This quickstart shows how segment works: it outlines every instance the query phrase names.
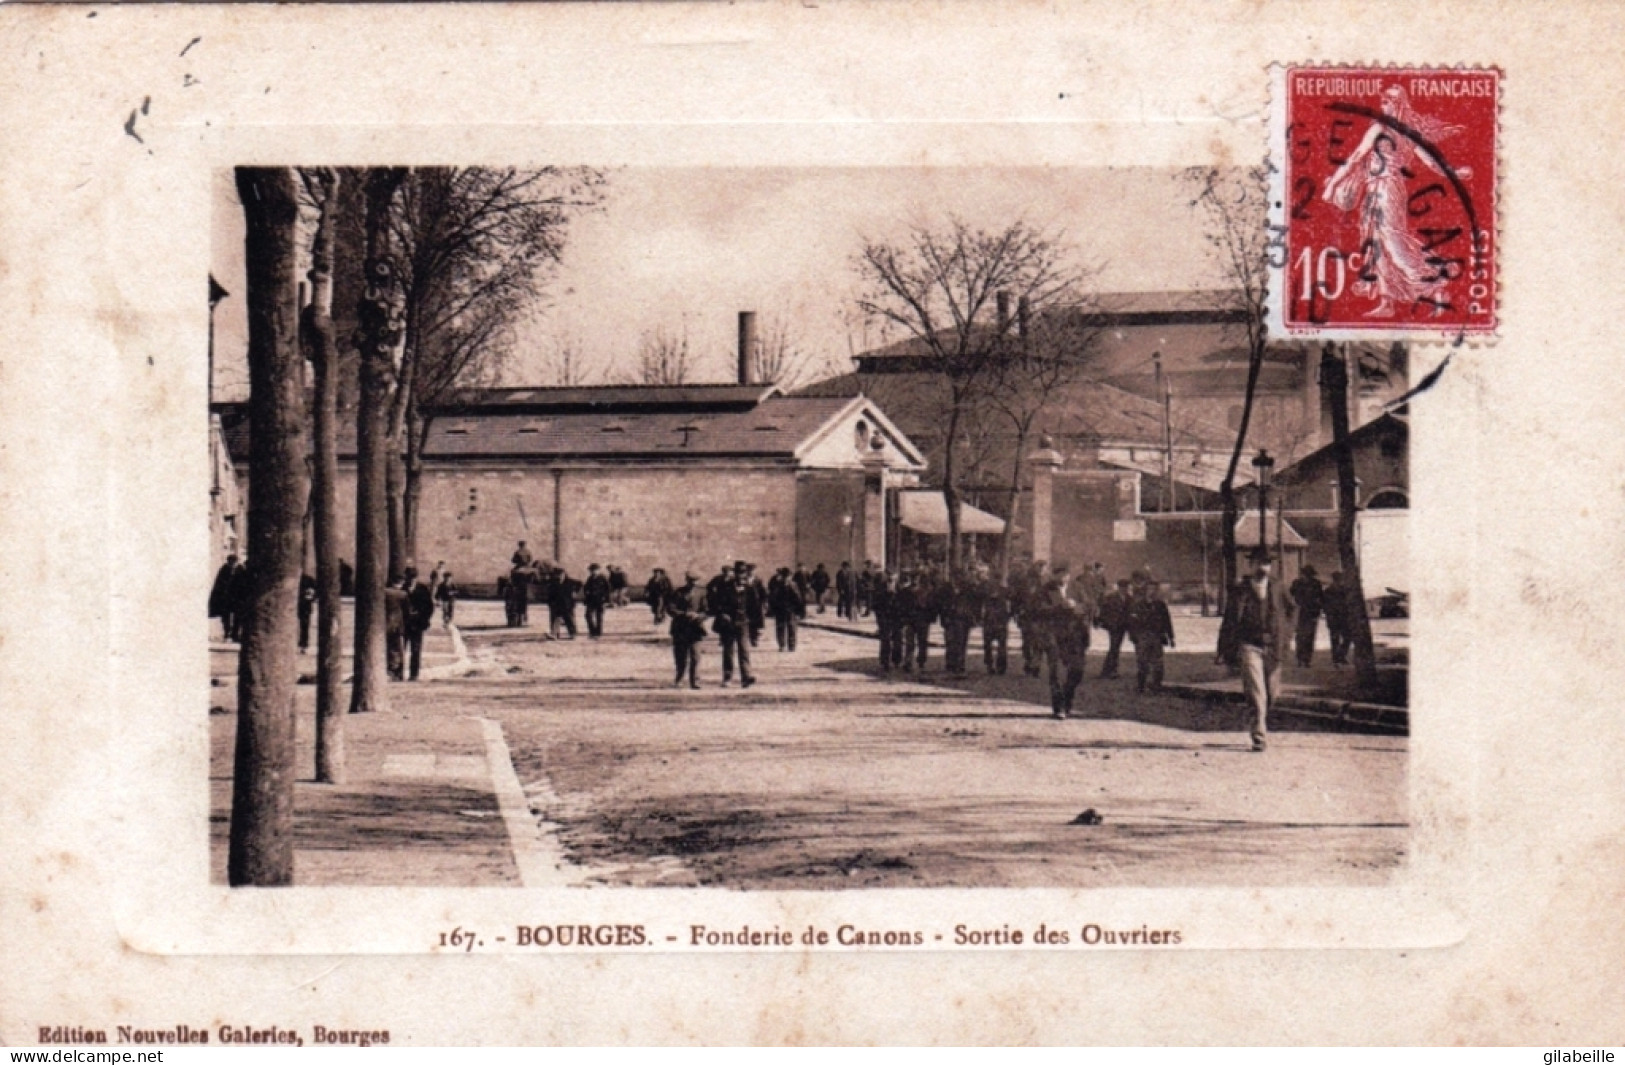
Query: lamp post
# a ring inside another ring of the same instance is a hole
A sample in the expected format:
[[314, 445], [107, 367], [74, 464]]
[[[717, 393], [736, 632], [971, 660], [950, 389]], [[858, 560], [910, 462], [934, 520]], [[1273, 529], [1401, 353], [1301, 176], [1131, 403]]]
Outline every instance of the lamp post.
[[1268, 548], [1267, 525], [1267, 500], [1274, 460], [1265, 449], [1261, 449], [1253, 459], [1252, 464], [1256, 471], [1256, 480], [1259, 496], [1259, 548], [1267, 552]]

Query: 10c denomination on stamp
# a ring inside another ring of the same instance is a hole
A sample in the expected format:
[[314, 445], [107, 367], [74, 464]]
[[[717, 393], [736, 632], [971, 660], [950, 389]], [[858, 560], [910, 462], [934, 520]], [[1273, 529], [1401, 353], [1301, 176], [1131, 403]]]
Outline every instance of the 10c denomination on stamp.
[[1497, 147], [1500, 70], [1486, 69], [1279, 66], [1272, 68], [1271, 149], [1271, 330], [1283, 335], [1335, 339], [1465, 339], [1492, 337], [1497, 329]]

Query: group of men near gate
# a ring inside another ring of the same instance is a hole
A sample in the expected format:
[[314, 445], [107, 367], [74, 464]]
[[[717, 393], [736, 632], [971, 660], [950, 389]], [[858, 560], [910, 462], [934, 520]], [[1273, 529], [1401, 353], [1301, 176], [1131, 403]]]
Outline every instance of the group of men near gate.
[[1110, 643], [1102, 678], [1118, 676], [1120, 648], [1126, 635], [1134, 644], [1137, 661], [1137, 691], [1160, 690], [1164, 678], [1163, 649], [1174, 645], [1174, 629], [1160, 586], [1144, 569], [1109, 592], [1100, 563], [1074, 577], [1065, 561], [1049, 566], [1039, 561], [1016, 571], [1006, 581], [980, 565], [956, 575], [944, 567], [916, 567], [882, 575], [867, 601], [877, 623], [881, 672], [926, 670], [932, 625], [941, 624], [945, 672], [952, 677], [966, 675], [971, 629], [981, 627], [983, 668], [990, 674], [1006, 674], [1009, 662], [1009, 636], [1012, 623], [1020, 633], [1024, 672], [1035, 677], [1048, 672], [1052, 713], [1061, 719], [1073, 714], [1093, 628], [1105, 629]]

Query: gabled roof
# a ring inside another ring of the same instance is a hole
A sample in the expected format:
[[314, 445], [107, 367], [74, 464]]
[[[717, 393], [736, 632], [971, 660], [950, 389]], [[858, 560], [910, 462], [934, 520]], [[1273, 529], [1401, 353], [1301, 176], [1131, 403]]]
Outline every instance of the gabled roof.
[[[634, 404], [583, 405], [578, 403], [531, 404], [527, 401], [459, 406], [454, 413], [437, 414], [430, 423], [424, 457], [435, 460], [508, 458], [535, 461], [606, 460], [679, 460], [706, 457], [795, 462], [853, 408], [866, 407], [876, 424], [886, 431], [905, 460], [915, 465], [925, 464], [917, 450], [865, 397], [760, 397], [761, 390], [751, 386], [759, 400], [748, 407], [702, 403], [684, 406], [665, 401]], [[217, 405], [233, 461], [247, 461], [249, 446], [247, 405]], [[354, 422], [340, 428], [338, 454], [347, 459], [355, 455]]]
[[[1348, 442], [1351, 448], [1357, 448], [1390, 432], [1408, 436], [1408, 411], [1403, 407], [1384, 413], [1349, 432]], [[1335, 459], [1336, 442], [1334, 440], [1275, 473], [1277, 482], [1292, 482], [1304, 471], [1311, 470]]]
[[776, 386], [769, 384], [698, 384], [672, 386], [622, 385], [602, 386], [485, 388], [463, 390], [438, 407], [437, 413], [468, 413], [500, 410], [508, 412], [551, 413], [602, 411], [707, 410], [740, 410], [754, 407], [776, 393]]

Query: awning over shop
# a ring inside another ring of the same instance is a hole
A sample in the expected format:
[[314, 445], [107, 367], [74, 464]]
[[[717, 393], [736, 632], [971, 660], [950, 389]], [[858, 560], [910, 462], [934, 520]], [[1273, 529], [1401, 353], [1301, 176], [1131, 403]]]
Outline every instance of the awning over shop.
[[[1268, 521], [1267, 537], [1270, 547], [1303, 548], [1308, 546], [1308, 542], [1290, 523], [1283, 521], [1278, 523], [1275, 516], [1271, 515]], [[1257, 546], [1259, 542], [1259, 523], [1257, 513], [1247, 513], [1240, 518], [1235, 531], [1235, 541], [1239, 550], [1246, 550]]]
[[[946, 536], [949, 530], [947, 506], [942, 493], [937, 491], [904, 491], [899, 493], [899, 519], [902, 525], [917, 532], [935, 536]], [[998, 534], [1004, 531], [1004, 520], [961, 501], [960, 507], [960, 524], [962, 533], [985, 534]]]

